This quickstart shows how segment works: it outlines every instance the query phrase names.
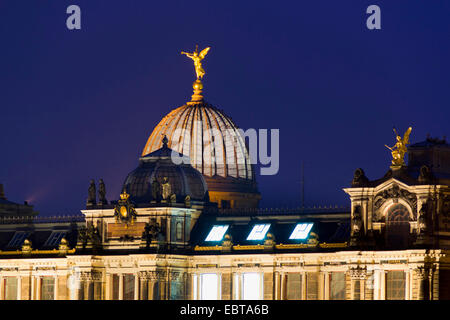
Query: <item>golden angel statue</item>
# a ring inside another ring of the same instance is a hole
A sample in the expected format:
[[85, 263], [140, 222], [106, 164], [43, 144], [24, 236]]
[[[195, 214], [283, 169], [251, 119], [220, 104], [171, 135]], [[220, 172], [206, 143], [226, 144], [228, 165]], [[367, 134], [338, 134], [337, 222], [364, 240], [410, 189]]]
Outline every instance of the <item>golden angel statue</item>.
[[207, 54], [210, 49], [210, 47], [203, 49], [199, 54], [198, 50], [198, 46], [197, 44], [196, 49], [193, 53], [181, 52], [181, 54], [185, 54], [185, 55], [193, 60], [197, 77], [197, 79], [202, 79], [205, 74], [205, 72], [203, 68], [202, 67], [201, 60], [203, 60]]
[[397, 142], [396, 143], [392, 148], [386, 145], [385, 146], [389, 149], [391, 150], [392, 158], [392, 167], [400, 167], [404, 165], [405, 164], [404, 159], [404, 157], [407, 151], [407, 147], [406, 147], [409, 143], [409, 137], [413, 127], [409, 127], [406, 131], [403, 137], [399, 136], [395, 128], [393, 129], [395, 134], [396, 134], [396, 138]]

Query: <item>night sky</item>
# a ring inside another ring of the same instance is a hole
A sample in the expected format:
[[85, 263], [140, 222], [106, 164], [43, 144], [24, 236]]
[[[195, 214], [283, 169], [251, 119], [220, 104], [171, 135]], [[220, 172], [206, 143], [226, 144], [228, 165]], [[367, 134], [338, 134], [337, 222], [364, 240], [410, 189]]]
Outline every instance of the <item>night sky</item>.
[[[341, 189], [350, 185], [355, 168], [362, 167], [370, 179], [380, 178], [389, 168], [391, 156], [385, 145], [394, 145], [393, 125], [403, 132], [412, 125], [411, 143], [424, 141], [428, 132], [435, 137], [449, 136], [450, 102], [450, 1], [226, 1], [70, 0], [36, 0], [32, 1], [0, 0], [0, 148], [0, 179], [9, 200], [20, 202], [27, 200], [43, 215], [76, 214], [85, 207], [89, 180], [104, 178], [108, 200], [116, 199], [126, 175], [137, 166], [139, 157], [148, 137], [163, 116], [190, 99], [194, 77], [193, 64], [179, 51], [193, 51], [197, 42], [201, 48], [212, 46], [205, 60], [204, 94], [207, 101], [222, 109], [243, 129], [252, 128], [280, 129], [280, 170], [276, 176], [257, 176], [263, 199], [261, 206], [300, 206], [301, 162], [305, 164], [305, 205], [349, 205], [349, 199]], [[82, 12], [82, 30], [70, 32], [66, 27], [66, 8], [72, 4], [80, 5]], [[371, 3], [381, 6], [381, 30], [368, 30], [366, 9]]]

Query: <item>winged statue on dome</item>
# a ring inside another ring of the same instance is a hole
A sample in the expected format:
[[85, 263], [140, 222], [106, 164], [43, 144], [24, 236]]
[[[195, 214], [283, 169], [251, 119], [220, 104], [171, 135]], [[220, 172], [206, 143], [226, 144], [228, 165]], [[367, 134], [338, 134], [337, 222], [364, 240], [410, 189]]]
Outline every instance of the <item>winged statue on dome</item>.
[[197, 79], [202, 79], [205, 74], [205, 72], [202, 66], [201, 62], [205, 57], [210, 49], [210, 47], [203, 49], [199, 54], [198, 50], [198, 46], [197, 44], [196, 49], [193, 53], [181, 52], [181, 54], [183, 54], [190, 58], [194, 61], [195, 71], [196, 71]]

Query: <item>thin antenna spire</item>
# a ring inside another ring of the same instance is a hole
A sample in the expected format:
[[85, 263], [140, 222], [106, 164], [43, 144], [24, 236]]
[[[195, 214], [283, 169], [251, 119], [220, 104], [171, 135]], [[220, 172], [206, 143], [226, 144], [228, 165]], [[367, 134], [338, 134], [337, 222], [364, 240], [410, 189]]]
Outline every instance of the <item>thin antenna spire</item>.
[[302, 161], [301, 164], [301, 208], [304, 208], [304, 161]]

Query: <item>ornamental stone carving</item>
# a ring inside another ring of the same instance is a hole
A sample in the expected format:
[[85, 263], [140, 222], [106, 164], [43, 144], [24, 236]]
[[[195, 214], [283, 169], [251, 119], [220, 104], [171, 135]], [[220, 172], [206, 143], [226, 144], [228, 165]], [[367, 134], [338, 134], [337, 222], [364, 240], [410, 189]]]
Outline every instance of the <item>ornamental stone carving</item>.
[[352, 187], [358, 187], [365, 186], [369, 181], [370, 180], [366, 177], [364, 172], [363, 169], [359, 168], [355, 170], [354, 175], [352, 182]]
[[367, 278], [368, 272], [367, 274], [367, 270], [365, 267], [361, 267], [358, 265], [359, 266], [350, 268], [349, 273], [351, 279], [358, 280], [363, 280]]
[[101, 281], [102, 279], [102, 274], [101, 272], [93, 271], [82, 271], [77, 274], [79, 278], [79, 280], [84, 281]]
[[394, 184], [390, 189], [384, 190], [375, 195], [374, 200], [374, 210], [375, 214], [373, 216], [373, 222], [382, 222], [383, 216], [379, 211], [383, 205], [387, 200], [392, 199], [396, 202], [400, 198], [408, 203], [412, 209], [413, 215], [413, 219], [417, 218], [416, 217], [417, 205], [417, 196], [414, 194], [406, 190], [400, 188], [398, 185]]

